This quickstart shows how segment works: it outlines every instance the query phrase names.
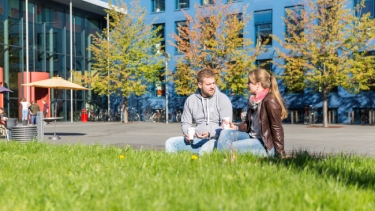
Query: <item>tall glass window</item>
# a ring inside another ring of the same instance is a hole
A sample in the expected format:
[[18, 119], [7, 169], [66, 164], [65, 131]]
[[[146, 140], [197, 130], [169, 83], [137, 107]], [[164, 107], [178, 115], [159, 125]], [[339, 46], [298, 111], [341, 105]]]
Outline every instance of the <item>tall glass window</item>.
[[[294, 61], [297, 62], [293, 64], [293, 63], [286, 61], [285, 63], [285, 67], [286, 69], [290, 74], [294, 74], [293, 76], [293, 77], [295, 81], [293, 81], [294, 83], [299, 82], [298, 84], [300, 85], [299, 87], [289, 88], [286, 85], [285, 90], [285, 92], [288, 93], [303, 93], [305, 88], [303, 84], [304, 78], [305, 77], [301, 77], [301, 72], [305, 70], [304, 69], [300, 67], [302, 63], [298, 61]], [[297, 59], [300, 57], [294, 57]], [[288, 83], [288, 81], [284, 81], [287, 83]], [[298, 73], [296, 74], [293, 73]]]
[[265, 10], [263, 11], [255, 11], [254, 14], [255, 31], [256, 35], [256, 40], [257, 44], [261, 44], [272, 45], [272, 39], [270, 36], [272, 33], [272, 10]]
[[152, 12], [164, 12], [165, 10], [165, 0], [152, 0]]
[[161, 38], [162, 39], [160, 43], [155, 45], [158, 45], [156, 46], [155, 46], [158, 51], [165, 51], [165, 24], [163, 23], [159, 24], [154, 24], [153, 26], [154, 30], [158, 29], [160, 26], [160, 29], [157, 34], [157, 36]]
[[176, 9], [184, 9], [189, 8], [189, 0], [176, 0]]
[[[188, 42], [189, 40], [187, 36], [184, 32], [185, 32], [187, 26], [187, 22], [185, 21], [179, 21], [175, 22], [175, 33], [183, 40]], [[181, 50], [177, 49], [177, 52], [181, 52]], [[177, 44], [178, 46], [178, 43]]]
[[300, 25], [301, 21], [303, 20], [302, 13], [304, 8], [303, 5], [295, 5], [297, 6], [290, 7], [286, 7], [285, 9], [286, 19], [288, 24], [286, 24], [286, 30], [285, 32], [286, 38], [291, 38], [294, 36], [295, 36], [299, 37], [304, 30], [303, 26]]
[[[370, 51], [366, 53], [366, 57], [367, 56], [372, 58], [370, 63], [366, 65], [373, 67], [371, 68], [375, 68], [375, 51]], [[373, 79], [369, 79], [368, 84], [369, 84], [374, 86], [370, 86], [368, 91], [372, 91], [375, 92], [375, 78], [371, 78]]]
[[165, 69], [161, 69], [158, 73], [157, 78], [158, 76], [158, 80], [155, 82], [153, 87], [152, 88], [152, 92], [151, 92], [153, 97], [164, 97], [165, 95], [165, 85], [166, 87], [165, 80]]

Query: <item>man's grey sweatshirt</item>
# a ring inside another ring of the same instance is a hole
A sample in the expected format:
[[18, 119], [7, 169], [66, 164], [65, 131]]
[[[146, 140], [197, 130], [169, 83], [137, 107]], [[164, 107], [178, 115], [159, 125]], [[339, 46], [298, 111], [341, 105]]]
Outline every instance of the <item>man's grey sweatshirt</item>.
[[204, 132], [210, 132], [211, 137], [217, 136], [221, 129], [221, 122], [222, 118], [227, 117], [232, 118], [232, 105], [230, 99], [217, 88], [213, 96], [209, 98], [204, 98], [201, 94], [199, 87], [196, 92], [188, 97], [184, 105], [183, 113], [181, 119], [181, 126], [183, 134], [187, 134], [187, 129], [192, 126], [193, 119], [196, 123], [196, 130], [200, 135]]

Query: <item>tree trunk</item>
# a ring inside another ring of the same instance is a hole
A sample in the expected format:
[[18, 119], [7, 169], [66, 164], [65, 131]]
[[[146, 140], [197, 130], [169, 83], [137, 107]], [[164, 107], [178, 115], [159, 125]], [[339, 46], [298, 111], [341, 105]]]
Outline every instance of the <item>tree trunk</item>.
[[[324, 79], [323, 84], [322, 90], [323, 96], [323, 126], [324, 128], [328, 127], [327, 115], [328, 113], [328, 92], [326, 83]], [[323, 68], [323, 75], [324, 77], [326, 67], [324, 63]]]
[[124, 123], [128, 123], [128, 107], [125, 107], [124, 114]]
[[327, 116], [328, 112], [328, 91], [325, 89], [323, 89], [323, 127], [328, 127], [328, 123], [327, 119], [328, 120]]

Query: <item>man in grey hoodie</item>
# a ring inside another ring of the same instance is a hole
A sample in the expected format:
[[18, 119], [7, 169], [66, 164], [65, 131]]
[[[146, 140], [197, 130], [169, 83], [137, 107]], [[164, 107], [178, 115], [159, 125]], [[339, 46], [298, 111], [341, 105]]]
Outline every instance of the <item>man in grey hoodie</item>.
[[[172, 153], [180, 151], [188, 151], [201, 154], [210, 152], [214, 149], [214, 145], [218, 137], [221, 130], [221, 122], [224, 117], [228, 117], [232, 118], [232, 106], [231, 102], [227, 96], [219, 91], [216, 85], [214, 72], [210, 69], [203, 69], [197, 73], [198, 88], [199, 87], [195, 93], [189, 96], [185, 102], [183, 112], [181, 119], [181, 125], [183, 136], [173, 137], [167, 140], [165, 144], [166, 152], [168, 153]], [[196, 123], [194, 139], [190, 139], [187, 131], [189, 127], [192, 127], [193, 121], [194, 119]]]

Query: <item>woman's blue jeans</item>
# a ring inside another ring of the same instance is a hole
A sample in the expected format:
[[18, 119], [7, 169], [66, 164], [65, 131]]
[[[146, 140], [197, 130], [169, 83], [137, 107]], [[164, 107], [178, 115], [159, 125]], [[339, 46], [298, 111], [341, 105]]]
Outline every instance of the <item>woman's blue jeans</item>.
[[251, 153], [255, 155], [262, 156], [274, 156], [275, 152], [273, 147], [270, 151], [267, 151], [265, 147], [261, 138], [251, 138], [249, 134], [248, 133], [235, 130], [222, 130], [219, 137], [217, 145], [217, 150], [220, 151], [228, 151], [231, 149], [239, 153]]
[[176, 137], [173, 137], [168, 139], [165, 144], [165, 148], [167, 153], [174, 153], [182, 151], [186, 151], [194, 153], [198, 153], [199, 155], [203, 155], [204, 153], [208, 153], [212, 152], [214, 148], [216, 143], [216, 139], [206, 139], [194, 138], [193, 142], [191, 143], [190, 143], [186, 140], [184, 136], [180, 136]]
[[23, 109], [22, 112], [22, 120], [28, 120], [28, 112], [29, 114], [28, 110]]

